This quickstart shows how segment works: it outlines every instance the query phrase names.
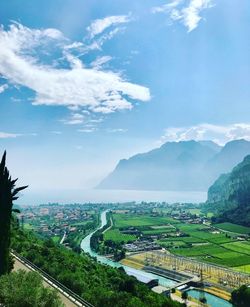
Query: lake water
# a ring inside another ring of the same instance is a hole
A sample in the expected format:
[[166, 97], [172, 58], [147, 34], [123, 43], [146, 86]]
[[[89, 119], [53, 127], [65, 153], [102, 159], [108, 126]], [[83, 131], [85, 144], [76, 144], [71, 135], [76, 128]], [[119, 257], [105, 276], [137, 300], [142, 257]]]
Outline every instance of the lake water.
[[148, 202], [154, 201], [155, 202], [165, 202], [169, 203], [182, 202], [187, 202], [198, 203], [206, 201], [207, 193], [198, 191], [149, 191], [127, 190], [100, 190], [90, 189], [86, 190], [82, 189], [62, 190], [50, 190], [36, 191], [29, 188], [22, 197], [20, 197], [18, 202], [21, 204], [30, 205], [37, 205], [43, 203], [55, 202], [58, 203], [75, 203], [98, 202], [104, 202], [108, 203], [113, 202], [125, 202], [134, 201], [139, 202], [143, 201]]

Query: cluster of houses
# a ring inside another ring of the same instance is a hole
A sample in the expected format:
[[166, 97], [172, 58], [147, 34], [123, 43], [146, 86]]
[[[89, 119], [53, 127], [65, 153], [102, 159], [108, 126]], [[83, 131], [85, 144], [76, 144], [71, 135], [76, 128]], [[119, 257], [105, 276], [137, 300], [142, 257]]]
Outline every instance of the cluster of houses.
[[23, 224], [28, 225], [34, 229], [38, 233], [45, 235], [49, 237], [58, 236], [62, 236], [66, 233], [74, 232], [77, 231], [78, 225], [76, 224], [92, 221], [94, 212], [88, 211], [80, 205], [66, 205], [51, 204], [47, 205], [42, 205], [34, 207], [23, 208], [19, 217]]
[[154, 241], [144, 240], [137, 240], [132, 243], [128, 243], [123, 245], [123, 248], [128, 252], [138, 252], [143, 251], [158, 250], [163, 248], [155, 242]]

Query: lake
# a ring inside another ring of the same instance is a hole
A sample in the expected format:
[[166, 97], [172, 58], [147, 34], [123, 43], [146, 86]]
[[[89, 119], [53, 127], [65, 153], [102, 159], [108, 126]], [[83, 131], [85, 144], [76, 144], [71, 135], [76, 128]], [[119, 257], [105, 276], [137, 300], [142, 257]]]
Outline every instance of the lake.
[[46, 190], [36, 191], [29, 188], [19, 199], [19, 204], [32, 205], [37, 205], [43, 203], [55, 202], [62, 203], [81, 203], [92, 202], [94, 203], [103, 202], [107, 203], [112, 202], [125, 202], [134, 201], [139, 202], [143, 201], [148, 202], [165, 202], [169, 203], [180, 202], [185, 202], [198, 203], [206, 201], [207, 196], [207, 192], [195, 191], [149, 191], [127, 190], [104, 190], [88, 189], [54, 190]]

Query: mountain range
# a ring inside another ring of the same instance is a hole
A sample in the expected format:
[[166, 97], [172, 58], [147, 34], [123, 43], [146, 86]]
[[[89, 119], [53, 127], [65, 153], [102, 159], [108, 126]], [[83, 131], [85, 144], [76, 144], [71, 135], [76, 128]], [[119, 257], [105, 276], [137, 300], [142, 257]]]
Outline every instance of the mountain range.
[[234, 166], [241, 162], [246, 155], [250, 154], [250, 142], [243, 139], [228, 142], [224, 146], [220, 146], [211, 141], [192, 141], [168, 142], [159, 147], [148, 152], [135, 155], [127, 159], [120, 160], [116, 167], [97, 187], [100, 189], [117, 189], [140, 190], [176, 190], [183, 191], [187, 190], [198, 191], [207, 191], [210, 185], [223, 173], [230, 172]]

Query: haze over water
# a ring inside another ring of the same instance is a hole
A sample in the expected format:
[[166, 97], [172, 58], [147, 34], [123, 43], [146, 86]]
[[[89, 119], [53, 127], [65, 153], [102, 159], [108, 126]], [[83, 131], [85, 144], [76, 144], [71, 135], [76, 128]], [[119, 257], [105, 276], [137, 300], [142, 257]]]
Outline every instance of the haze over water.
[[77, 190], [65, 190], [63, 191], [49, 190], [41, 192], [27, 192], [19, 199], [19, 203], [23, 205], [38, 205], [44, 203], [50, 203], [54, 202], [63, 203], [75, 203], [98, 202], [127, 202], [134, 201], [139, 202], [144, 201], [151, 202], [165, 202], [170, 203], [181, 202], [187, 202], [198, 203], [206, 201], [207, 193], [199, 191], [148, 191], [126, 190], [97, 190], [93, 189], [85, 190], [75, 189]]

